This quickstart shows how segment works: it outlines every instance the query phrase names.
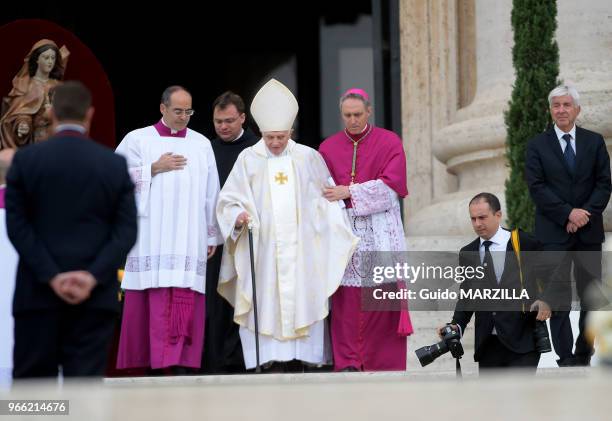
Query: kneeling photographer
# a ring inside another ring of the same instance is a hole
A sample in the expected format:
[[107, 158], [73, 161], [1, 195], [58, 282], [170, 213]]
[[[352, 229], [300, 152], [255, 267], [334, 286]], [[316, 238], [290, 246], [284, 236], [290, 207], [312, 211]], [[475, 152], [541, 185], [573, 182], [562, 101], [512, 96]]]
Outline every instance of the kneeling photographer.
[[[456, 359], [461, 337], [473, 315], [475, 315], [475, 351], [474, 358], [481, 369], [508, 367], [521, 367], [535, 370], [538, 365], [541, 353], [551, 351], [547, 327], [545, 322], [551, 315], [551, 309], [538, 293], [531, 276], [531, 271], [525, 269], [531, 264], [526, 261], [533, 257], [533, 253], [520, 253], [540, 250], [540, 244], [529, 235], [518, 230], [511, 232], [501, 227], [502, 214], [499, 200], [495, 195], [488, 193], [480, 193], [470, 201], [469, 210], [472, 226], [478, 238], [461, 249], [458, 262], [462, 266], [482, 267], [485, 276], [481, 279], [464, 281], [461, 285], [462, 290], [484, 290], [503, 289], [517, 294], [525, 290], [530, 297], [519, 300], [476, 300], [462, 297], [457, 303], [451, 323], [438, 328], [437, 332], [446, 348], [451, 351]], [[422, 364], [433, 359], [422, 349], [416, 352]]]

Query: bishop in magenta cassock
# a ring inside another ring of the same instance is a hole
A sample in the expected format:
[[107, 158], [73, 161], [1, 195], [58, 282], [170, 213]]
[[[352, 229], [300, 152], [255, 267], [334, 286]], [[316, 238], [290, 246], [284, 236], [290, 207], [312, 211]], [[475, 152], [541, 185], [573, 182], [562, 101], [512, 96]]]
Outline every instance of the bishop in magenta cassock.
[[359, 247], [346, 268], [340, 287], [332, 297], [331, 333], [334, 357], [334, 368], [338, 371], [349, 371], [406, 370], [407, 336], [413, 332], [405, 302], [401, 311], [392, 309], [373, 311], [362, 308], [362, 295], [372, 293], [364, 279], [368, 271], [364, 264], [368, 253], [405, 251], [406, 247], [400, 212], [399, 198], [407, 197], [405, 155], [400, 138], [393, 132], [371, 125], [368, 121], [371, 111], [368, 94], [360, 89], [350, 89], [341, 97], [341, 111], [345, 129], [329, 137], [321, 144], [319, 149], [337, 185], [326, 189], [325, 198], [336, 200], [344, 200], [353, 231], [360, 239]]

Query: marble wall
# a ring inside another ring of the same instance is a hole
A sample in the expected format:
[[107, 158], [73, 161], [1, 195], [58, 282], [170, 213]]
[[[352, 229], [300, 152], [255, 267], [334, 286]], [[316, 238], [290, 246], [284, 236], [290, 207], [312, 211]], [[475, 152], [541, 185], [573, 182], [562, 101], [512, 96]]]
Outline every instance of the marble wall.
[[[439, 249], [451, 244], [443, 239], [469, 238], [473, 236], [467, 213], [467, 205], [470, 198], [481, 190], [497, 194], [504, 204], [504, 182], [508, 174], [504, 153], [506, 131], [502, 114], [508, 105], [514, 79], [511, 52], [513, 42], [510, 18], [513, 1], [459, 0], [441, 2], [437, 0], [405, 0], [400, 3], [403, 135], [407, 157], [409, 197], [404, 203], [406, 219], [405, 227], [410, 244]], [[558, 22], [557, 39], [560, 51], [560, 77], [564, 82], [574, 84], [581, 94], [582, 111], [578, 124], [603, 134], [607, 142], [612, 142], [612, 54], [612, 4], [605, 0], [586, 0], [581, 2], [558, 0]], [[612, 230], [612, 212], [606, 212], [606, 230]]]

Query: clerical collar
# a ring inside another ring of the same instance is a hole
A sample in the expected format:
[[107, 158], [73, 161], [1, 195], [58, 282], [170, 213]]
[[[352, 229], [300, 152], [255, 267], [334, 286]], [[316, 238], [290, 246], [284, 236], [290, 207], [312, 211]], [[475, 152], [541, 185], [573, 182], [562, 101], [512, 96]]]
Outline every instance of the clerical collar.
[[164, 122], [162, 117], [159, 122], [154, 125], [155, 128], [160, 136], [165, 137], [171, 137], [186, 138], [187, 128], [177, 131], [168, 127], [166, 123]]
[[86, 128], [83, 126], [79, 124], [73, 123], [61, 123], [63, 124], [58, 124], [55, 129], [55, 133], [58, 133], [64, 131], [72, 131], [77, 132], [82, 134], [86, 134]]
[[368, 122], [361, 132], [357, 134], [354, 134], [350, 133], [345, 127], [344, 131], [349, 140], [353, 142], [357, 142], [358, 143], [365, 139], [371, 131], [372, 127]]
[[233, 143], [239, 140], [243, 136], [245, 132], [244, 129], [241, 129], [241, 131], [239, 135], [233, 140], [227, 143]]
[[246, 139], [245, 135], [246, 131], [243, 129], [238, 137], [233, 140], [229, 141], [226, 141], [217, 136], [214, 141], [219, 144], [223, 146], [232, 147], [236, 145], [242, 144]]

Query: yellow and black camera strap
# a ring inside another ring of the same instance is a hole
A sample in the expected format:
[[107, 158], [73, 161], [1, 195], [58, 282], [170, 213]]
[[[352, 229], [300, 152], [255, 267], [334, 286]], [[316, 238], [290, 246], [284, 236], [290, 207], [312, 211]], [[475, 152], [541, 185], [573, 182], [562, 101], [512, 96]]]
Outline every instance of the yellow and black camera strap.
[[[520, 247], [519, 230], [515, 228], [511, 232], [511, 238], [513, 249], [515, 253], [518, 265], [520, 282], [522, 291], [524, 288], [524, 280], [523, 275], [521, 258], [520, 251]], [[522, 306], [522, 310], [524, 314], [525, 311], [525, 304], [523, 301]]]

